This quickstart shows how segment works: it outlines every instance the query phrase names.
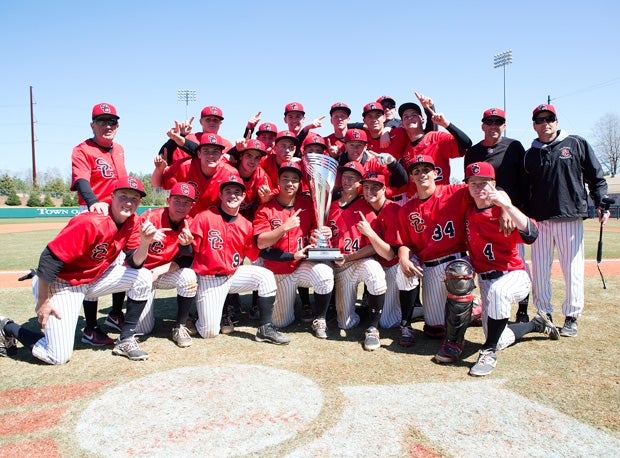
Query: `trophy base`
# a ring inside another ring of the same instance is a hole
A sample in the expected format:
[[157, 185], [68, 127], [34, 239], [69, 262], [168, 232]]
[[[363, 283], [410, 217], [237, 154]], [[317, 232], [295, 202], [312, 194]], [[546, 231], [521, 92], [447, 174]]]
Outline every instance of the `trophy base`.
[[307, 252], [307, 261], [333, 261], [343, 256], [338, 248], [310, 248]]

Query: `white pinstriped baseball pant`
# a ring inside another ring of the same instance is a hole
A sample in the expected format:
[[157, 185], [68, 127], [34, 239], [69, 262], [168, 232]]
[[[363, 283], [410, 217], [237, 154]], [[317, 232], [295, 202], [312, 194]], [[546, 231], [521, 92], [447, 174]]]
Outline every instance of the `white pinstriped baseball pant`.
[[265, 268], [252, 265], [240, 265], [234, 274], [223, 276], [213, 276], [197, 275], [198, 287], [196, 298], [196, 305], [199, 319], [196, 323], [196, 327], [200, 335], [204, 338], [216, 337], [220, 332], [220, 326], [223, 308], [226, 297], [229, 293], [240, 293], [258, 290], [259, 297], [270, 297], [276, 294], [276, 283], [273, 273]]
[[137, 333], [142, 334], [150, 334], [154, 328], [155, 322], [155, 315], [153, 306], [156, 289], [177, 289], [177, 294], [184, 297], [195, 297], [197, 289], [197, 281], [195, 272], [189, 268], [182, 268], [175, 271], [162, 274], [156, 281], [152, 283], [152, 289], [146, 304], [137, 324]]
[[[118, 292], [126, 292], [131, 299], [139, 301], [148, 299], [151, 290], [152, 274], [148, 269], [134, 269], [124, 265], [113, 264], [93, 283], [74, 286], [63, 280], [57, 279], [50, 287], [51, 296], [50, 300], [63, 319], [58, 319], [52, 315], [49, 316], [44, 332], [45, 336], [36, 343], [32, 350], [32, 354], [39, 359], [50, 364], [62, 364], [70, 360], [73, 352], [76, 326], [84, 297], [96, 298], [101, 296]], [[36, 275], [33, 279], [33, 290], [36, 302], [38, 295], [38, 279]]]
[[[379, 323], [380, 327], [387, 329], [399, 326], [401, 321], [402, 315], [399, 293], [400, 289], [397, 282], [398, 272], [401, 272], [401, 276], [403, 277], [399, 264], [395, 264], [395, 265], [384, 268], [386, 279], [387, 291], [386, 289], [384, 306]], [[415, 276], [413, 281], [408, 282], [407, 284], [416, 283], [411, 289], [418, 285], [417, 278]]]
[[336, 266], [334, 270], [335, 284], [336, 285], [335, 300], [338, 324], [341, 329], [349, 329], [358, 325], [360, 321], [360, 317], [355, 311], [355, 303], [357, 296], [357, 287], [360, 282], [364, 282], [370, 294], [375, 295], [385, 294], [387, 287], [385, 273], [379, 262], [372, 258], [364, 258], [347, 263], [340, 267]]
[[565, 285], [565, 296], [562, 306], [563, 315], [577, 318], [581, 316], [584, 306], [584, 231], [582, 219], [566, 219], [562, 220], [549, 220], [537, 222], [539, 234], [531, 249], [533, 288], [532, 288], [535, 310], [547, 313], [553, 313], [553, 308], [551, 302], [552, 293], [551, 280], [551, 270], [554, 257], [554, 247], [557, 247], [560, 264], [563, 274]]
[[[510, 318], [511, 308], [512, 305], [524, 299], [530, 293], [531, 282], [529, 276], [525, 270], [510, 271], [498, 278], [490, 280], [484, 280], [478, 275], [482, 304], [482, 323], [485, 336], [487, 335], [487, 317], [497, 320], [506, 319]], [[501, 335], [497, 345], [497, 349], [501, 350], [514, 343], [515, 339], [514, 334], [507, 326]]]
[[273, 316], [273, 322], [276, 327], [285, 327], [294, 322], [295, 318], [294, 309], [297, 287], [313, 288], [314, 292], [318, 294], [328, 294], [334, 289], [334, 275], [332, 267], [324, 263], [302, 261], [295, 271], [287, 274], [276, 274], [275, 277], [277, 288]]

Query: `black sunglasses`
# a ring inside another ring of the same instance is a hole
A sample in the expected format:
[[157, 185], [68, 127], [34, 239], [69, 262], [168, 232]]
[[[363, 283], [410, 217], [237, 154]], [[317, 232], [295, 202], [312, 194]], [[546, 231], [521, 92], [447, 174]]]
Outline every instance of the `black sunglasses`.
[[534, 119], [535, 124], [539, 125], [545, 123], [551, 123], [556, 121], [556, 117], [552, 115], [548, 115], [550, 116], [544, 116], [538, 117]]

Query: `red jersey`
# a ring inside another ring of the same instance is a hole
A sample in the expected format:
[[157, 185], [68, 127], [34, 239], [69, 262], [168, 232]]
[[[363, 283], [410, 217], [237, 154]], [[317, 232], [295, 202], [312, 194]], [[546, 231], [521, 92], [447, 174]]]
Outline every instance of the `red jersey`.
[[409, 141], [406, 131], [400, 127], [391, 128], [390, 135], [390, 145], [386, 148], [380, 148], [380, 137], [376, 138], [372, 138], [370, 132], [367, 131], [368, 142], [367, 147], [370, 150], [376, 153], [390, 153], [396, 160], [400, 160], [405, 154]]
[[138, 218], [134, 215], [129, 218], [118, 228], [111, 215], [86, 212], [73, 217], [54, 239], [46, 246], [65, 264], [57, 276], [75, 286], [92, 282], [101, 276], [110, 265], [114, 262], [121, 252], [136, 249], [140, 245], [139, 224]]
[[257, 209], [261, 204], [258, 191], [266, 182], [272, 192], [274, 188], [274, 186], [270, 178], [262, 167], [259, 166], [250, 177], [242, 177], [242, 179], [246, 188], [246, 196], [242, 204], [240, 211], [244, 217], [252, 221]]
[[[317, 226], [313, 208], [313, 204], [311, 200], [302, 196], [298, 196], [293, 207], [284, 207], [275, 198], [266, 204], [260, 206], [256, 214], [254, 221], [254, 235], [256, 236], [262, 233], [269, 232], [279, 227], [293, 214], [299, 209], [300, 226], [285, 233], [272, 247], [288, 253], [293, 253], [302, 249], [308, 244], [309, 235]], [[302, 260], [280, 261], [275, 261], [264, 259], [264, 266], [270, 270], [275, 274], [282, 274], [291, 273], [296, 270]]]
[[337, 146], [338, 148], [338, 157], [345, 151], [346, 147], [345, 148], [344, 138], [340, 138], [336, 137], [334, 133], [333, 133], [326, 137], [325, 138], [326, 145], [329, 142], [331, 146]]
[[[465, 228], [463, 214], [466, 204], [471, 201], [466, 184], [458, 185], [437, 185], [434, 193], [429, 198], [422, 200], [416, 196], [407, 202], [401, 209], [398, 217], [399, 223], [399, 235], [401, 244], [411, 248], [420, 261], [424, 262], [443, 257], [456, 253], [466, 251]], [[387, 242], [393, 244], [393, 240]]]
[[222, 159], [216, 168], [216, 172], [210, 177], [205, 176], [202, 171], [200, 159], [196, 158], [189, 158], [175, 162], [164, 170], [162, 181], [162, 187], [167, 190], [171, 189], [177, 182], [187, 182], [194, 185], [197, 191], [197, 199], [189, 215], [193, 216], [213, 205], [217, 205], [219, 198], [220, 184], [228, 180], [231, 175], [239, 176], [238, 171]]
[[[178, 237], [185, 225], [184, 221], [181, 221], [177, 229], [172, 231], [166, 231], [164, 241], [154, 241], [149, 245], [146, 259], [144, 265], [145, 268], [150, 269], [169, 263], [177, 256], [179, 250]], [[140, 222], [148, 220], [158, 229], [167, 228], [173, 228], [169, 218], [169, 212], [167, 207], [148, 210], [141, 215]], [[187, 215], [186, 220], [191, 223], [192, 218]]]
[[[114, 143], [111, 150], [102, 147], [95, 143], [91, 138], [73, 148], [71, 160], [72, 160], [72, 179], [71, 190], [76, 191], [75, 183], [79, 179], [84, 179], [89, 183], [93, 192], [99, 201], [111, 204], [111, 195], [118, 180], [127, 176], [125, 165], [124, 152], [122, 145]], [[86, 205], [86, 202], [78, 194], [78, 201], [79, 205]]]
[[328, 224], [332, 231], [331, 246], [340, 249], [341, 253], [346, 254], [350, 254], [357, 251], [371, 242], [358, 229], [357, 224], [361, 219], [358, 212], [362, 212], [366, 219], [371, 225], [375, 222], [376, 216], [372, 208], [364, 199], [362, 196], [359, 196], [342, 208], [337, 201], [332, 203], [329, 211]]
[[[378, 212], [375, 212], [376, 220], [370, 225], [379, 236], [383, 240], [387, 242], [388, 234], [397, 232], [398, 226], [398, 217], [401, 206], [392, 201], [387, 200]], [[399, 262], [397, 255], [390, 261], [388, 261], [380, 255], [376, 255], [377, 261], [384, 267], [391, 267]]]
[[[450, 166], [450, 159], [461, 157], [462, 153], [459, 150], [458, 144], [455, 138], [447, 132], [433, 131], [427, 133], [418, 141], [413, 145], [409, 142], [405, 152], [405, 156], [428, 155], [433, 158], [436, 168], [437, 176], [435, 182], [438, 184], [449, 184], [451, 171]], [[414, 188], [412, 194], [415, 194]]]
[[232, 275], [242, 263], [246, 257], [253, 261], [258, 256], [258, 250], [253, 240], [253, 231], [252, 224], [247, 219], [240, 215], [232, 217], [224, 213], [215, 205], [195, 217], [190, 227], [195, 239], [193, 244], [195, 253], [192, 268], [199, 275]]
[[517, 250], [517, 244], [524, 243], [518, 230], [512, 231], [510, 235], [506, 237], [503, 232], [499, 230], [499, 222], [502, 211], [501, 207], [495, 206], [479, 211], [474, 204], [469, 204], [466, 210], [465, 217], [465, 225], [468, 249], [471, 262], [476, 272], [483, 273], [494, 270], [498, 271], [525, 270], [525, 265]]

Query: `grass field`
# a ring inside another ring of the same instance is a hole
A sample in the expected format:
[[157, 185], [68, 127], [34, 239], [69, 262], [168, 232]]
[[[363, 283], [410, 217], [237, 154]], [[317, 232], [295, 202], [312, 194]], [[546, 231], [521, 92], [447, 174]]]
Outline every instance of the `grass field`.
[[[329, 340], [318, 340], [311, 335], [307, 325], [295, 324], [283, 330], [293, 339], [290, 345], [281, 347], [254, 342], [255, 324], [243, 313], [238, 314], [239, 323], [235, 334], [205, 340], [197, 338], [189, 349], [178, 349], [169, 338], [175, 311], [174, 292], [159, 293], [156, 302], [157, 318], [155, 330], [141, 345], [150, 355], [149, 361], [138, 363], [112, 356], [109, 348], [96, 351], [80, 342], [79, 334], [84, 322], [79, 319], [74, 356], [70, 363], [56, 368], [41, 364], [21, 345], [16, 358], [0, 358], [0, 442], [0, 453], [9, 456], [90, 456], [94, 453], [80, 447], [75, 434], [84, 411], [104, 393], [146, 376], [167, 373], [178, 368], [227, 367], [231, 365], [253, 365], [286, 371], [305, 377], [319, 387], [323, 397], [319, 415], [298, 434], [290, 439], [248, 454], [252, 456], [282, 456], [307, 447], [317, 437], [327, 434], [348, 411], [342, 390], [364, 386], [385, 387], [395, 393], [397, 389], [412, 386], [410, 396], [395, 402], [406, 403], [415, 398], [416, 387], [431, 383], [447, 384], [464, 383], [462, 397], [490, 380], [500, 383], [503, 389], [591, 426], [620, 441], [620, 361], [615, 351], [620, 335], [620, 315], [617, 311], [617, 292], [620, 288], [620, 276], [606, 276], [607, 288], [603, 291], [599, 277], [586, 277], [586, 309], [579, 323], [579, 337], [551, 341], [539, 334], [529, 334], [523, 341], [500, 353], [498, 367], [483, 382], [467, 376], [467, 368], [475, 362], [477, 349], [484, 340], [481, 327], [468, 329], [463, 361], [446, 367], [430, 361], [440, 343], [421, 334], [422, 323], [414, 323], [417, 334], [416, 344], [408, 350], [398, 346], [398, 329], [381, 330], [382, 348], [374, 352], [362, 351], [363, 327], [343, 333], [337, 330], [334, 322], [329, 323]], [[42, 231], [0, 236], [5, 248], [16, 244], [22, 248], [2, 252], [0, 270], [33, 267], [42, 248], [56, 231]], [[412, 419], [406, 431], [397, 433], [397, 440], [409, 445], [407, 456], [462, 456], [447, 443], [436, 439]], [[36, 329], [31, 292], [27, 289], [5, 289], [1, 291], [0, 313]], [[540, 443], [537, 456], [591, 456], [586, 448], [564, 449], [565, 443]], [[131, 428], [131, 418], [159, 417], [164, 424], [169, 416], [189, 413], [161, 411], [153, 404], [147, 412], [127, 411], [124, 421]], [[502, 423], [502, 430], [490, 424], [479, 424], [468, 434], [476, 441], [476, 428], [500, 438], [523, 433], [510, 430], [510, 425]], [[620, 232], [605, 232], [605, 257], [619, 257], [618, 240]], [[381, 429], [385, 438], [390, 436], [389, 414], [376, 415], [367, 427]], [[467, 420], [482, 399], [471, 397], [465, 410], [450, 412], [451, 417]], [[562, 282], [553, 278], [556, 322], [562, 320], [560, 309]], [[586, 231], [589, 258], [594, 256], [598, 231]], [[527, 443], [517, 444], [509, 456], [532, 456]], [[242, 394], [228, 393], [224, 403], [233, 411]], [[100, 317], [102, 323], [110, 305], [110, 298], [101, 298]], [[182, 380], [177, 380], [177, 389], [166, 394], [183, 400]], [[93, 429], [90, 435], [105, 437], [110, 431]], [[481, 450], [480, 456], [496, 455], [489, 450]], [[249, 296], [242, 296], [244, 308], [248, 305]], [[207, 443], [201, 454], [210, 455]], [[307, 452], [304, 456], [330, 456]], [[97, 413], [106, 418], [110, 414], [104, 410]], [[444, 395], [440, 389], [435, 395], [442, 400]], [[609, 450], [609, 456], [617, 456], [617, 450]], [[119, 400], [131, 405], [131, 399]], [[461, 424], [456, 421], [454, 434]], [[360, 431], [350, 431], [352, 438]], [[403, 456], [387, 453], [382, 456]]]

